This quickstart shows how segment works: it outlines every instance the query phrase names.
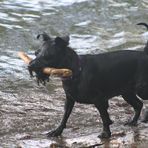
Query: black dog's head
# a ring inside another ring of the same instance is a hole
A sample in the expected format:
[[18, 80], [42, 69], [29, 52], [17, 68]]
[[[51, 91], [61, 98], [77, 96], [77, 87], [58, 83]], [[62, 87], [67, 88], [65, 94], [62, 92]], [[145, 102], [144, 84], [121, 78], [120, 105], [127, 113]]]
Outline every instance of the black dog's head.
[[[41, 34], [40, 33], [37, 37], [38, 40], [41, 36], [43, 40], [43, 42], [40, 49], [39, 49], [35, 52], [36, 58], [34, 62], [34, 64], [38, 67], [47, 67], [45, 66], [54, 67], [58, 67], [61, 56], [62, 58], [64, 54], [67, 46], [68, 46], [69, 42], [69, 38], [68, 36], [64, 37], [61, 37], [51, 38], [45, 33]], [[57, 57], [58, 55], [58, 59]], [[39, 64], [38, 62], [39, 60]]]
[[38, 77], [42, 78], [43, 80], [47, 78], [48, 77], [41, 72], [44, 67], [49, 67], [60, 68], [61, 61], [65, 54], [67, 49], [67, 47], [69, 44], [69, 38], [68, 36], [62, 37], [58, 37], [52, 38], [50, 37], [45, 33], [37, 35], [37, 39], [38, 39], [42, 37], [43, 42], [40, 48], [35, 52], [36, 58], [30, 62], [29, 66], [28, 67], [31, 74], [33, 70], [34, 71], [35, 71]]

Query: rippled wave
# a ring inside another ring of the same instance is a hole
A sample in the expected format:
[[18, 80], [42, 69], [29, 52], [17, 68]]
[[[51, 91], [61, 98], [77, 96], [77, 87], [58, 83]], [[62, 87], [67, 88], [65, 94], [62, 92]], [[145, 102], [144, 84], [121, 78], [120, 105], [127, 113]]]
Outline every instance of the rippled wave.
[[148, 35], [145, 28], [135, 25], [139, 22], [147, 22], [148, 18], [147, 14], [148, 10], [148, 3], [146, 0], [136, 1], [108, 0], [100, 0], [102, 1], [94, 0], [91, 1], [87, 0], [30, 0], [31, 1], [25, 0], [1, 0], [0, 3], [0, 51], [1, 55], [0, 62], [0, 68], [1, 70], [0, 75], [6, 74], [9, 75], [16, 75], [19, 73], [21, 76], [21, 71], [18, 70], [24, 65], [18, 65], [17, 62], [20, 63], [20, 61], [17, 56], [17, 51], [22, 50], [29, 53], [33, 53], [34, 50], [38, 49], [39, 42], [35, 38], [38, 33], [45, 31], [52, 36], [65, 35], [70, 35], [70, 46], [80, 54], [92, 53], [92, 54], [109, 51], [116, 50], [128, 49], [133, 50], [142, 50], [143, 47], [148, 38]]

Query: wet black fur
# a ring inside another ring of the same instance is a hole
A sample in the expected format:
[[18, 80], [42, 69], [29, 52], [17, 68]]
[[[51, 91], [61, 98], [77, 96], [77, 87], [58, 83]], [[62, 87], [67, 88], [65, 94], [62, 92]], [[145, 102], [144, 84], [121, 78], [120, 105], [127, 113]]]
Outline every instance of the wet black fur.
[[[68, 47], [69, 39], [68, 37], [61, 37], [51, 38], [46, 34], [42, 34], [43, 38], [43, 43], [42, 47], [36, 55], [38, 56], [31, 62], [29, 66], [30, 70], [35, 70], [37, 74], [43, 68], [48, 66], [58, 68], [67, 68], [72, 70], [74, 76], [67, 78], [62, 78], [62, 82], [63, 86], [66, 96], [65, 106], [65, 110], [63, 118], [58, 128], [48, 133], [48, 136], [58, 136], [62, 133], [64, 128], [66, 127], [66, 123], [71, 112], [74, 106], [75, 102], [90, 104], [94, 104], [100, 113], [103, 123], [103, 131], [100, 135], [101, 138], [109, 138], [111, 135], [110, 126], [112, 122], [107, 111], [108, 107], [108, 100], [115, 96], [121, 95], [125, 101], [133, 107], [135, 111], [135, 116], [126, 124], [132, 125], [136, 125], [143, 105], [142, 101], [136, 96], [138, 96], [146, 101], [148, 98], [148, 55], [146, 54], [148, 50], [148, 43], [143, 51], [131, 51], [127, 50], [110, 52], [93, 55], [88, 54], [86, 55], [78, 55], [75, 51]], [[44, 75], [38, 75], [39, 79], [46, 80], [46, 76], [45, 78]]]

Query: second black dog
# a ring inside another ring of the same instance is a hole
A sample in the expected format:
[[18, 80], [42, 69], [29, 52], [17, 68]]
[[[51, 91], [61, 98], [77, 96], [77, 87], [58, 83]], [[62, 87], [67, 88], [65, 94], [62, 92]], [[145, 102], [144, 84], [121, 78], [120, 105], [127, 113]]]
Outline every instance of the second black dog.
[[[148, 99], [148, 56], [145, 47], [145, 52], [141, 51], [128, 51], [130, 50], [122, 51], [118, 51], [110, 52], [94, 55], [77, 55], [77, 53], [68, 46], [69, 42], [69, 37], [62, 37], [50, 38], [46, 33], [40, 35], [44, 38], [42, 47], [36, 54], [36, 58], [30, 63], [29, 68], [30, 71], [35, 71], [39, 82], [44, 81], [49, 77], [42, 73], [42, 69], [45, 67], [64, 68], [71, 69], [73, 73], [72, 77], [66, 78], [62, 78], [63, 87], [66, 93], [65, 110], [63, 118], [58, 128], [48, 133], [48, 136], [60, 136], [66, 126], [67, 121], [75, 103], [76, 102], [90, 104], [94, 104], [100, 113], [103, 123], [103, 131], [99, 137], [104, 138], [109, 138], [111, 135], [110, 126], [112, 122], [107, 111], [108, 107], [109, 107], [108, 102], [109, 99], [115, 96], [121, 95], [125, 101], [126, 101], [134, 108], [135, 114], [133, 118], [126, 124], [132, 125], [136, 125], [142, 108], [143, 104], [136, 95], [145, 100]], [[41, 36], [39, 35], [38, 38]]]

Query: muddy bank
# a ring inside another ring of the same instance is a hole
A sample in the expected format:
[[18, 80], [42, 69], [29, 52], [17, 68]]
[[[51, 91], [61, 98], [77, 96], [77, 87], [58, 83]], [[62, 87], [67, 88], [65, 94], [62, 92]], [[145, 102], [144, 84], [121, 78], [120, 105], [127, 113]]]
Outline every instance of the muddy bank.
[[[139, 122], [138, 126], [134, 127], [124, 126], [124, 122], [128, 120], [133, 114], [132, 108], [125, 102], [119, 97], [110, 100], [110, 106], [109, 110], [111, 118], [114, 122], [111, 126], [112, 135], [111, 139], [107, 140], [100, 140], [97, 136], [101, 130], [102, 126], [102, 122], [99, 115], [98, 111], [91, 105], [76, 104], [74, 109], [68, 121], [67, 126], [63, 133], [61, 137], [55, 138], [47, 138], [46, 134], [48, 131], [57, 127], [63, 115], [63, 111], [64, 105], [65, 95], [62, 89], [59, 79], [52, 78], [46, 88], [41, 86], [39, 88], [34, 80], [29, 79], [29, 83], [25, 83], [22, 79], [13, 81], [11, 81], [7, 78], [2, 78], [0, 85], [1, 89], [0, 94], [1, 101], [0, 102], [0, 146], [9, 148], [16, 147], [28, 148], [49, 147], [55, 145], [55, 147], [88, 147], [92, 146], [101, 147], [127, 147], [131, 146], [136, 147], [145, 147], [148, 143], [148, 124]], [[9, 87], [11, 86], [5, 83], [9, 80], [13, 85], [13, 88]], [[22, 83], [27, 86], [25, 88], [21, 87]]]

